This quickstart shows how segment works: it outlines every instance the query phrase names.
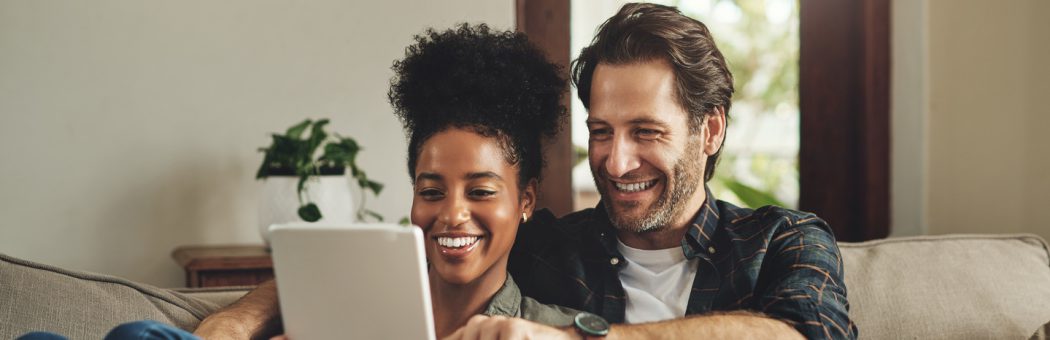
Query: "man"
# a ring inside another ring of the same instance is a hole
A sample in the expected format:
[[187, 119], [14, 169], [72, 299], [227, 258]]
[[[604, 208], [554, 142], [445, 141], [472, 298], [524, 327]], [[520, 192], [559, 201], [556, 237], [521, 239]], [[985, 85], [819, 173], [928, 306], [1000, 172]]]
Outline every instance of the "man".
[[[804, 336], [811, 338], [855, 338], [857, 330], [849, 319], [841, 259], [830, 228], [814, 215], [773, 207], [749, 211], [715, 199], [703, 183], [711, 178], [724, 138], [733, 87], [731, 74], [705, 26], [670, 7], [650, 4], [627, 4], [601, 27], [596, 37], [573, 64], [573, 80], [588, 111], [590, 165], [602, 200], [598, 207], [574, 213], [559, 220], [537, 215], [530, 224], [521, 228], [508, 266], [525, 294], [545, 303], [557, 304], [594, 313], [615, 324], [610, 327], [555, 329], [519, 319], [477, 316], [451, 337], [456, 339], [564, 338], [594, 338], [607, 331], [606, 338], [786, 338]], [[216, 330], [229, 331], [221, 320], [262, 320], [275, 318], [276, 298], [272, 284], [251, 293], [237, 305], [202, 322], [200, 335]], [[238, 326], [253, 333], [263, 324]]]

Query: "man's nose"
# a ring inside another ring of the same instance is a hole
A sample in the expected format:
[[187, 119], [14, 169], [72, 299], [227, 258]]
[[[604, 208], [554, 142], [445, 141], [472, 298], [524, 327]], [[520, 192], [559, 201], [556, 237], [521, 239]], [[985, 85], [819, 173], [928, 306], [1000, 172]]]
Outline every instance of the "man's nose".
[[612, 143], [610, 152], [606, 160], [606, 172], [613, 177], [621, 177], [641, 166], [637, 154], [637, 146], [625, 136], [620, 136], [614, 136]]
[[447, 228], [451, 228], [467, 222], [470, 218], [470, 212], [467, 206], [466, 200], [458, 195], [451, 195], [447, 201], [446, 199], [447, 204], [443, 208], [440, 219], [441, 222], [445, 224]]

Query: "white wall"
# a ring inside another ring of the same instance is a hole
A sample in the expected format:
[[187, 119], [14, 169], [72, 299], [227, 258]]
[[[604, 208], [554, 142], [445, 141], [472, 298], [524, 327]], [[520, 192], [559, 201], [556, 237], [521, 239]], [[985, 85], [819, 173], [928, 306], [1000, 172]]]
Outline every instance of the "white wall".
[[1044, 17], [1050, 10], [1050, 2], [1042, 0], [1022, 0], [1003, 2], [976, 0], [936, 0], [929, 3], [929, 201], [929, 233], [986, 233], [1031, 232], [1050, 239], [1050, 132], [1050, 107], [1047, 102], [1050, 91], [1050, 23]]
[[893, 235], [964, 233], [1033, 233], [1050, 238], [1050, 161], [1050, 109], [1045, 101], [1050, 89], [1050, 23], [1041, 16], [1050, 11], [1050, 2], [1035, 0], [996, 2], [977, 0], [899, 0], [893, 2], [893, 196]]
[[262, 156], [255, 149], [268, 144], [268, 134], [306, 118], [331, 117], [334, 131], [357, 138], [365, 149], [358, 159], [371, 177], [388, 185], [379, 200], [369, 204], [391, 220], [407, 215], [411, 194], [404, 162], [406, 142], [386, 100], [391, 64], [426, 26], [448, 27], [457, 22], [486, 22], [497, 28], [513, 29], [515, 1], [459, 0], [433, 1], [293, 1], [289, 0], [171, 1], [102, 0], [89, 2], [17, 0], [0, 2], [0, 252], [61, 267], [105, 273], [163, 286], [183, 285], [183, 273], [169, 256], [175, 246], [190, 244], [258, 243], [256, 202], [261, 184], [252, 178]]

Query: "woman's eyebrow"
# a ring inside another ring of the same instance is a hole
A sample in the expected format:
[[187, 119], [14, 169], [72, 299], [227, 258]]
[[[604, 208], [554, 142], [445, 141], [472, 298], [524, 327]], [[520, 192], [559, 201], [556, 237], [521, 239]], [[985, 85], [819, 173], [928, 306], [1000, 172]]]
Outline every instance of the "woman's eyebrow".
[[431, 172], [422, 172], [417, 175], [416, 179], [417, 181], [424, 180], [430, 180], [439, 181], [443, 180], [443, 176], [439, 174]]
[[503, 180], [502, 177], [495, 173], [490, 171], [485, 171], [483, 172], [474, 172], [470, 173], [465, 177], [469, 180], [479, 179], [486, 178], [492, 178], [500, 180]]

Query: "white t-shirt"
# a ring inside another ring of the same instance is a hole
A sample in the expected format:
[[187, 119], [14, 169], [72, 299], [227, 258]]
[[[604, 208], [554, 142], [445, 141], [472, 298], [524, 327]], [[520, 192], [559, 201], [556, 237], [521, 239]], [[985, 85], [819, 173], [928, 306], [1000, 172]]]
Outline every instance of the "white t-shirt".
[[627, 265], [619, 271], [619, 277], [625, 291], [627, 300], [625, 322], [630, 323], [640, 323], [684, 317], [692, 285], [697, 272], [699, 259], [687, 260], [680, 247], [656, 250], [645, 250], [632, 248], [618, 241], [618, 249], [627, 261]]

